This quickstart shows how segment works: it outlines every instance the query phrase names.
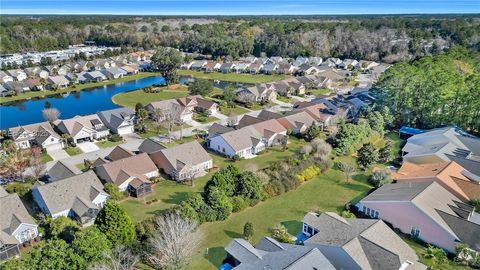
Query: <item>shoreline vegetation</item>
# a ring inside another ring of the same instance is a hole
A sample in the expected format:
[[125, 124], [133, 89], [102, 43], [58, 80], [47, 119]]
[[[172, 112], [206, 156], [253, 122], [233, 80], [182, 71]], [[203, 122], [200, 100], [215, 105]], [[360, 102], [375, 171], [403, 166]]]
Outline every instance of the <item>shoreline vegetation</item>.
[[141, 72], [134, 75], [129, 75], [122, 78], [92, 83], [78, 84], [73, 87], [73, 86], [68, 87], [64, 89], [59, 89], [55, 91], [50, 90], [42, 91], [31, 91], [17, 95], [6, 97], [0, 97], [0, 105], [6, 105], [12, 102], [29, 100], [35, 98], [44, 98], [56, 95], [82, 91], [97, 87], [110, 85], [118, 83], [127, 82], [146, 78], [155, 76], [159, 76], [160, 74], [156, 72]]

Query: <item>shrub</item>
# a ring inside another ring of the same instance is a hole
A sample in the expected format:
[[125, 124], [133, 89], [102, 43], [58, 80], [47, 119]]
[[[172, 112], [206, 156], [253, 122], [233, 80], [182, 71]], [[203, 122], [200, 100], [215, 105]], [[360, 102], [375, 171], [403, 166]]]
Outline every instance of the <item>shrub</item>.
[[119, 142], [123, 141], [123, 139], [121, 135], [117, 134], [113, 134], [109, 136], [108, 139], [109, 141], [114, 142]]
[[370, 143], [365, 143], [358, 151], [358, 157], [357, 161], [359, 165], [365, 169], [369, 167], [378, 161], [378, 152], [374, 145]]
[[276, 224], [272, 229], [271, 227], [270, 232], [273, 238], [280, 242], [292, 244], [293, 242], [285, 226], [281, 224]]
[[235, 212], [239, 212], [246, 208], [248, 205], [248, 203], [243, 199], [244, 198], [240, 196], [236, 196], [232, 198], [232, 212], [237, 213]]
[[297, 174], [297, 179], [301, 182], [307, 181], [318, 175], [320, 173], [320, 169], [317, 167], [312, 165], [303, 170], [301, 173]]
[[239, 161], [240, 160], [240, 156], [236, 154], [232, 156], [232, 160], [235, 161]]
[[244, 224], [243, 231], [243, 235], [244, 239], [248, 241], [251, 240], [254, 234], [254, 228], [252, 223], [251, 222], [247, 222]]
[[107, 183], [103, 186], [105, 187], [105, 191], [109, 194], [111, 199], [114, 200], [120, 200], [124, 198], [125, 196], [125, 194], [119, 190], [119, 188], [115, 185], [111, 183]]
[[368, 180], [370, 184], [377, 188], [378, 188], [384, 185], [392, 182], [392, 180], [389, 173], [387, 171], [383, 170], [379, 171], [376, 171], [372, 173]]
[[355, 215], [351, 212], [349, 210], [345, 210], [341, 212], [341, 216], [345, 218], [355, 218]]

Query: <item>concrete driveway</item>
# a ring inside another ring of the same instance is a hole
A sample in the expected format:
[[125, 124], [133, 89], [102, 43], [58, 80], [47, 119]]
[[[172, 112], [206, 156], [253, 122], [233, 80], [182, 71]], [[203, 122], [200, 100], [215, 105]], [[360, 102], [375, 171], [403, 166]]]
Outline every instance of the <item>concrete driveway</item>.
[[62, 149], [56, 149], [58, 150], [54, 150], [48, 151], [48, 153], [52, 158], [55, 161], [71, 157], [67, 154], [67, 152]]
[[92, 152], [99, 150], [99, 147], [93, 142], [82, 142], [77, 144], [78, 147], [83, 153], [87, 153]]

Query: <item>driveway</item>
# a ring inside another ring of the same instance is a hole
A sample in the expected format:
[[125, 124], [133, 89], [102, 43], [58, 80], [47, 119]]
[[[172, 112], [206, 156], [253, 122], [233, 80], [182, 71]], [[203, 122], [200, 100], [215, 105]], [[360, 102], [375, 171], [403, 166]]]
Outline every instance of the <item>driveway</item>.
[[87, 153], [92, 152], [99, 150], [99, 147], [93, 142], [82, 142], [77, 144], [78, 147], [83, 153]]
[[67, 154], [67, 152], [62, 149], [56, 149], [58, 150], [54, 150], [48, 151], [48, 153], [52, 158], [55, 161], [71, 157]]
[[185, 123], [193, 127], [198, 127], [202, 125], [202, 123], [200, 123], [194, 120], [187, 120], [189, 121], [185, 121]]
[[219, 112], [216, 112], [211, 115], [221, 120], [227, 120], [228, 118], [229, 117]]

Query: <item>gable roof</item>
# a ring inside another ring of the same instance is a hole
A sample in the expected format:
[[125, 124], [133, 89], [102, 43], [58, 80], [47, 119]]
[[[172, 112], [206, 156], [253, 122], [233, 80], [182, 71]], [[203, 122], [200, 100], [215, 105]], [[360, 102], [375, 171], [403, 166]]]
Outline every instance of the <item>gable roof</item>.
[[75, 176], [76, 175], [82, 173], [76, 168], [71, 168], [61, 161], [57, 161], [50, 169], [47, 174], [50, 176], [50, 179], [57, 180], [63, 179]]
[[142, 178], [146, 174], [157, 170], [156, 166], [146, 153], [142, 153], [137, 155], [136, 155], [105, 163], [95, 167], [95, 170], [103, 170], [108, 178], [109, 179], [104, 179], [118, 186], [119, 186], [132, 177]]
[[228, 127], [217, 123], [214, 123], [209, 127], [208, 132], [208, 137], [209, 139], [218, 135], [221, 134], [235, 130], [233, 127]]
[[18, 195], [15, 193], [13, 194], [9, 194], [5, 196], [0, 197], [0, 238], [0, 245], [3, 243], [17, 244], [19, 242], [11, 234], [23, 223], [35, 225], [37, 224], [35, 222], [28, 212]]
[[202, 146], [195, 140], [190, 142], [177, 145], [170, 148], [165, 148], [151, 154], [149, 155], [155, 163], [158, 164], [158, 159], [166, 159], [172, 168], [179, 171], [186, 166], [194, 166], [212, 160], [210, 156]]
[[314, 118], [311, 115], [304, 111], [302, 111], [297, 113], [288, 115], [278, 119], [277, 120], [281, 125], [287, 129], [294, 129], [296, 128], [301, 129], [303, 125], [304, 126], [309, 127], [315, 124], [316, 122]]
[[99, 117], [104, 121], [107, 123], [104, 123], [112, 127], [117, 128], [121, 126], [125, 121], [130, 121], [135, 116], [135, 112], [131, 109], [126, 107], [120, 107], [120, 108], [109, 110], [98, 112]]
[[111, 161], [121, 160], [119, 159], [121, 159], [130, 157], [135, 155], [134, 153], [129, 150], [126, 149], [121, 146], [117, 146], [104, 158]]
[[480, 221], [472, 218], [473, 215], [477, 216], [473, 211], [473, 207], [462, 203], [459, 199], [436, 182], [409, 182], [405, 183], [388, 184], [381, 187], [361, 200], [361, 203], [390, 202], [410, 202], [423, 211], [428, 216], [447, 231], [461, 241], [465, 241], [472, 246], [476, 246], [480, 248], [480, 242], [471, 243], [468, 239], [462, 239], [458, 236], [465, 233], [461, 231], [455, 231], [457, 229], [449, 225], [449, 219], [445, 219], [445, 215], [453, 216], [452, 221], [455, 217], [465, 220], [463, 226], [459, 229], [466, 230], [473, 230], [480, 235]]
[[158, 142], [153, 139], [149, 138], [150, 139], [145, 139], [140, 145], [138, 148], [139, 152], [144, 153], [150, 154], [151, 153], [156, 152], [162, 149], [166, 148], [164, 145], [159, 142]]
[[381, 220], [365, 219], [347, 219], [340, 216], [335, 213], [327, 212], [319, 215], [315, 213], [309, 213], [304, 217], [303, 222], [316, 229], [318, 232], [305, 241], [305, 245], [314, 245], [316, 244], [341, 247], [362, 269], [399, 269], [404, 261], [418, 262], [418, 257], [414, 251]]
[[233, 269], [238, 270], [276, 269], [300, 270], [307, 269], [319, 269], [331, 270], [335, 269], [326, 257], [316, 248], [297, 245], [286, 244], [280, 243], [269, 237], [263, 237], [255, 248], [248, 242], [243, 239], [233, 239], [225, 249], [233, 257], [241, 263]]
[[[99, 124], [103, 125], [103, 124], [97, 114], [90, 114], [92, 115], [80, 116], [76, 116], [72, 118], [63, 120], [58, 120], [55, 122], [57, 127], [64, 132], [68, 133], [73, 137], [77, 135], [84, 127], [91, 130], [96, 130], [95, 125]], [[107, 127], [102, 127], [102, 130], [107, 130]]]
[[106, 194], [100, 181], [93, 171], [87, 171], [87, 172], [57, 181], [45, 185], [34, 187], [34, 189], [37, 189], [51, 214], [57, 213], [69, 209], [73, 208], [74, 204], [77, 203], [77, 199], [81, 199], [83, 201], [92, 201], [100, 194]]
[[238, 129], [255, 124], [264, 121], [264, 120], [257, 118], [257, 117], [246, 114], [242, 116], [242, 117], [239, 121], [236, 127]]
[[274, 112], [264, 109], [263, 108], [257, 116], [257, 118], [264, 120], [277, 119], [281, 117], [282, 117], [282, 115], [278, 113]]

